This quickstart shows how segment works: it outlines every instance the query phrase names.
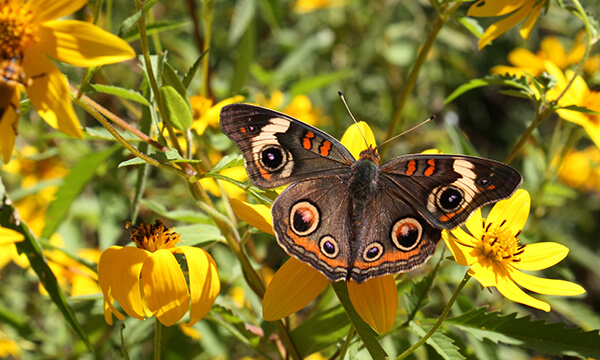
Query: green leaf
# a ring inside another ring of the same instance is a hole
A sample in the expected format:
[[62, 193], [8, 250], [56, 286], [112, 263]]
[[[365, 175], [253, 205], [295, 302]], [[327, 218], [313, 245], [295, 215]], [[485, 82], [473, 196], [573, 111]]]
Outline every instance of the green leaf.
[[574, 105], [568, 105], [570, 106], [557, 107], [557, 109], [562, 109], [576, 111], [587, 114], [600, 115], [600, 112], [594, 111], [585, 107], [578, 106]]
[[198, 69], [202, 63], [202, 59], [208, 54], [209, 50], [207, 50], [199, 56], [190, 67], [186, 73], [182, 81], [182, 85], [183, 85], [185, 89], [187, 89], [191, 83]]
[[298, 81], [291, 87], [289, 92], [292, 97], [302, 94], [306, 94], [312, 91], [314, 91], [330, 85], [353, 76], [355, 75], [355, 71], [351, 70], [343, 70], [341, 71], [333, 72], [306, 78]]
[[330, 283], [345, 310], [347, 315], [354, 326], [358, 334], [370, 355], [373, 359], [377, 360], [386, 358], [387, 354], [377, 340], [377, 334], [359, 315], [354, 308], [350, 300], [346, 283], [342, 281]]
[[475, 18], [467, 17], [465, 16], [458, 19], [458, 22], [466, 29], [472, 34], [478, 38], [480, 38], [484, 32], [484, 30], [477, 20]]
[[191, 125], [193, 121], [193, 117], [190, 104], [188, 105], [187, 97], [183, 98], [179, 92], [173, 87], [168, 85], [160, 88], [161, 97], [163, 104], [164, 111], [166, 119], [173, 127], [181, 131], [186, 131]]
[[107, 94], [116, 96], [137, 102], [150, 107], [150, 104], [146, 98], [141, 94], [133, 90], [114, 86], [98, 84], [89, 84], [95, 91]]
[[233, 12], [230, 24], [229, 37], [228, 42], [229, 46], [236, 46], [240, 39], [246, 32], [255, 17], [256, 9], [256, 0], [237, 0], [233, 9]]
[[168, 218], [173, 220], [178, 221], [189, 223], [204, 224], [213, 222], [205, 214], [200, 212], [196, 211], [181, 209], [170, 211], [162, 204], [144, 199], [142, 199], [141, 204], [145, 206], [160, 216]]
[[69, 305], [65, 296], [57, 281], [56, 277], [45, 261], [45, 257], [39, 244], [26, 224], [18, 218], [18, 214], [12, 202], [4, 192], [4, 186], [0, 181], [0, 194], [2, 197], [2, 203], [0, 207], [0, 226], [17, 231], [24, 236], [24, 240], [15, 244], [19, 253], [26, 255], [31, 267], [48, 293], [52, 301], [59, 310], [69, 325], [81, 339], [91, 352], [93, 348], [85, 332], [77, 320], [72, 310]]
[[[114, 136], [104, 127], [86, 127], [84, 130], [89, 136], [93, 138], [107, 140], [115, 142], [116, 140]], [[134, 135], [128, 131], [115, 128], [119, 135], [129, 142], [138, 142], [142, 140], [138, 136]]]
[[411, 282], [410, 296], [407, 292], [404, 293], [406, 310], [408, 317], [407, 321], [413, 320], [417, 312], [429, 302], [429, 292], [432, 287], [441, 263], [444, 258], [442, 255], [439, 260], [434, 269], [420, 280], [415, 282]]
[[[180, 156], [176, 149], [168, 149], [167, 151], [147, 154], [147, 155], [156, 160], [163, 163], [199, 163], [203, 160], [193, 159], [185, 159]], [[137, 157], [121, 162], [117, 167], [121, 167], [137, 165], [146, 164], [145, 160]]]
[[236, 315], [231, 310], [219, 305], [213, 305], [211, 310], [212, 320], [216, 322], [228, 331], [245, 345], [251, 348], [264, 358], [269, 358], [271, 357], [262, 350], [261, 337], [247, 330], [246, 323]]
[[256, 24], [254, 20], [247, 26], [246, 30], [237, 47], [234, 69], [234, 74], [231, 81], [230, 90], [231, 95], [239, 93], [242, 88], [246, 83], [250, 67], [254, 60], [256, 49]]
[[191, 110], [191, 104], [189, 100], [186, 88], [183, 83], [180, 79], [177, 73], [172, 67], [171, 65], [164, 61], [163, 64], [161, 73], [162, 85], [165, 86], [170, 86], [174, 88], [181, 97], [185, 100]]
[[348, 335], [349, 329], [351, 324], [342, 306], [336, 306], [309, 318], [291, 332], [291, 336], [299, 351], [303, 358], [315, 352], [324, 350], [341, 339]]
[[523, 346], [544, 353], [561, 356], [570, 356], [600, 358], [600, 335], [598, 331], [583, 332], [580, 328], [565, 328], [565, 323], [547, 323], [543, 320], [532, 321], [530, 316], [518, 318], [516, 313], [501, 316], [499, 312], [486, 313], [487, 308], [478, 308], [470, 311], [462, 315], [445, 320], [445, 324], [453, 325], [481, 340], [486, 338], [496, 343], [500, 342], [508, 345]]
[[242, 154], [231, 154], [223, 157], [210, 171], [210, 173], [218, 173], [223, 170], [230, 168], [244, 165], [244, 160]]
[[140, 10], [135, 13], [124, 20], [120, 27], [118, 32], [118, 36], [122, 37], [132, 31], [133, 31], [134, 27], [137, 27], [137, 23], [143, 14], [144, 14], [159, 0], [148, 0]]
[[519, 78], [508, 75], [492, 75], [481, 78], [474, 79], [460, 86], [445, 99], [444, 104], [448, 104], [449, 103], [459, 96], [468, 91], [480, 87], [494, 85], [512, 87], [520, 90], [527, 94], [531, 94], [533, 97], [533, 93], [531, 90], [524, 77]]
[[46, 220], [41, 237], [48, 240], [54, 234], [66, 216], [69, 208], [74, 199], [79, 195], [87, 183], [91, 180], [99, 166], [105, 163], [107, 158], [113, 154], [120, 146], [116, 145], [101, 152], [93, 152], [81, 158], [71, 169], [69, 173], [64, 179], [55, 196], [55, 200], [49, 205], [46, 215]]
[[[466, 358], [460, 352], [458, 347], [454, 343], [454, 341], [438, 329], [430, 338], [426, 340], [426, 343], [434, 349], [443, 359], [450, 360], [463, 360]], [[432, 326], [426, 327], [422, 327], [412, 320], [409, 324], [410, 325], [410, 329], [418, 335], [422, 337], [429, 331]]]
[[[146, 34], [149, 35], [157, 34], [165, 31], [177, 29], [189, 24], [189, 21], [185, 20], [173, 20], [171, 21], [159, 21], [146, 25]], [[128, 42], [131, 42], [139, 39], [139, 27], [133, 27], [127, 34], [123, 39]]]
[[[204, 247], [218, 241], [225, 241], [224, 237], [216, 226], [208, 224], [193, 224], [195, 225], [177, 226], [173, 227], [172, 230], [180, 234], [182, 242], [187, 246]], [[181, 217], [189, 215], [189, 212], [179, 211], [181, 212], [171, 212], [170, 215], [175, 215]]]

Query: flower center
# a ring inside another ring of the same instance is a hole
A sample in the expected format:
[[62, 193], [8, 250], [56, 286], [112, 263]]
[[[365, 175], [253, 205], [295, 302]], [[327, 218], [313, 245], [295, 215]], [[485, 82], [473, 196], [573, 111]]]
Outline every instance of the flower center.
[[149, 225], [143, 222], [142, 222], [138, 228], [133, 227], [129, 221], [126, 225], [126, 228], [133, 228], [130, 237], [134, 242], [138, 248], [153, 252], [162, 249], [166, 249], [173, 248], [178, 243], [180, 235], [173, 231], [169, 231], [168, 229], [161, 220], [157, 219], [154, 224]]
[[24, 49], [38, 41], [38, 39], [34, 36], [35, 28], [31, 23], [32, 15], [31, 11], [26, 11], [23, 7], [23, 2], [14, 0], [0, 0], [0, 57], [3, 59], [9, 59], [23, 55]]
[[518, 238], [521, 232], [521, 229], [514, 235], [511, 230], [503, 226], [507, 220], [505, 220], [500, 224], [495, 226], [491, 223], [486, 223], [484, 222], [485, 230], [481, 238], [481, 243], [477, 248], [483, 256], [494, 262], [504, 262], [508, 261], [517, 262], [521, 261], [519, 255], [521, 255], [524, 251], [525, 245], [520, 245]]

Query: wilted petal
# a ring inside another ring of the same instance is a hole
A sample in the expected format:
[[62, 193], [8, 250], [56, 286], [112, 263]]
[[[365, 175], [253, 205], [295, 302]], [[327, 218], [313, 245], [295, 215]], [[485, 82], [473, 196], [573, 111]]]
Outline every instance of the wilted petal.
[[71, 14], [85, 6], [89, 0], [54, 0], [50, 1], [44, 0], [29, 0], [24, 5], [25, 9], [29, 10], [33, 16], [32, 20], [35, 22], [40, 23], [50, 20], [57, 19]]
[[58, 60], [75, 66], [88, 67], [104, 65], [129, 60], [135, 57], [135, 53], [129, 44], [122, 39], [90, 23], [73, 20], [57, 20], [46, 22], [38, 28], [37, 35], [41, 41], [35, 46], [43, 53]]
[[308, 305], [326, 287], [329, 282], [326, 277], [308, 265], [294, 258], [290, 258], [275, 274], [272, 280], [267, 287], [263, 300], [263, 318], [268, 321], [274, 321], [286, 317]]
[[512, 301], [523, 304], [548, 312], [551, 310], [550, 304], [534, 298], [527, 294], [517, 286], [509, 276], [499, 276], [498, 279], [497, 289], [503, 296]]
[[518, 269], [528, 271], [535, 271], [545, 269], [556, 264], [565, 258], [570, 250], [566, 246], [552, 242], [541, 242], [543, 243], [528, 244], [526, 245], [523, 253], [519, 255], [520, 261], [512, 263], [512, 266]]
[[348, 282], [348, 290], [350, 299], [355, 309], [362, 319], [372, 327], [380, 334], [385, 334], [391, 329], [395, 321], [398, 304], [398, 293], [395, 284], [394, 278], [392, 274], [367, 280], [364, 283], [358, 284], [353, 281]]
[[16, 136], [16, 132], [19, 116], [12, 105], [19, 106], [20, 96], [19, 90], [17, 90], [12, 95], [9, 105], [5, 108], [0, 110], [0, 150], [2, 157], [4, 163], [8, 163], [10, 160]]
[[41, 53], [29, 49], [26, 55], [23, 59], [23, 66], [28, 76], [35, 77], [31, 85], [27, 87], [27, 92], [32, 104], [40, 116], [50, 125], [56, 129], [68, 135], [82, 139], [83, 137], [83, 132], [70, 100], [70, 93], [65, 76]]
[[542, 278], [523, 273], [518, 270], [509, 268], [507, 269], [512, 279], [518, 284], [527, 289], [541, 294], [552, 295], [570, 296], [579, 295], [585, 293], [585, 289], [582, 287], [574, 283], [562, 280]]
[[[374, 134], [368, 124], [362, 121], [358, 122], [358, 124], [354, 124], [349, 127], [344, 134], [340, 142], [351, 152], [355, 159], [359, 159], [360, 152], [366, 149], [370, 146], [375, 147], [376, 145]], [[364, 142], [366, 137], [366, 143]]]
[[519, 188], [512, 197], [508, 199], [500, 201], [494, 205], [487, 218], [487, 223], [492, 223], [492, 226], [499, 226], [506, 219], [506, 223], [505, 226], [512, 230], [512, 234], [516, 234], [520, 230], [522, 230], [527, 220], [529, 214], [531, 201], [529, 193], [525, 190]]
[[190, 297], [187, 285], [181, 269], [177, 261], [171, 252], [166, 249], [161, 249], [154, 252], [148, 257], [144, 261], [141, 274], [141, 279], [145, 298], [148, 308], [164, 326], [169, 326], [173, 325], [183, 317], [190, 307]]
[[202, 249], [186, 246], [176, 248], [185, 255], [186, 261], [188, 266], [191, 302], [190, 315], [191, 320], [186, 326], [191, 326], [206, 315], [210, 310], [214, 302], [220, 291], [220, 282], [216, 264], [210, 255]]
[[116, 252], [112, 260], [112, 270], [109, 274], [110, 278], [109, 281], [111, 285], [114, 298], [121, 306], [127, 314], [140, 320], [144, 320], [144, 316], [150, 315], [145, 307], [140, 290], [140, 277], [143, 263], [150, 253], [144, 250], [133, 247], [123, 247]]
[[107, 324], [112, 325], [113, 322], [111, 313], [116, 315], [119, 320], [122, 320], [126, 317], [116, 309], [113, 304], [114, 301], [112, 284], [113, 272], [116, 267], [116, 265], [114, 261], [117, 253], [121, 248], [120, 246], [112, 246], [104, 251], [101, 255], [98, 264], [98, 282], [104, 297], [104, 316]]
[[252, 226], [255, 227], [264, 232], [274, 235], [271, 213], [271, 209], [267, 206], [262, 204], [252, 204], [236, 199], [231, 199], [230, 204], [233, 210], [238, 217]]

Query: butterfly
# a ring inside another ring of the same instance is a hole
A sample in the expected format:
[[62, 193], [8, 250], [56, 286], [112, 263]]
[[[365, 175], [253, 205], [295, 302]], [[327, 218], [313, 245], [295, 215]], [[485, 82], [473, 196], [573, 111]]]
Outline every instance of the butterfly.
[[492, 160], [470, 156], [441, 154], [412, 154], [399, 156], [379, 165], [380, 156], [374, 147], [362, 151], [358, 160], [334, 137], [314, 127], [287, 115], [266, 108], [245, 104], [233, 104], [221, 108], [221, 129], [241, 150], [249, 177], [255, 185], [261, 188], [272, 188], [291, 183], [274, 201], [271, 210], [274, 228], [279, 245], [290, 255], [310, 265], [332, 281], [351, 280], [361, 283], [373, 277], [410, 271], [426, 262], [433, 254], [444, 229], [452, 229], [464, 223], [475, 210], [486, 204], [510, 197], [523, 181], [521, 175], [508, 165]]

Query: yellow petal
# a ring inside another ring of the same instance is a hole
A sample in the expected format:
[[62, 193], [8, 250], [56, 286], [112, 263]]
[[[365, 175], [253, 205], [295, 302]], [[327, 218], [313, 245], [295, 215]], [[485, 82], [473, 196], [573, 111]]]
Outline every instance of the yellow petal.
[[486, 223], [491, 223], [491, 226], [500, 226], [506, 219], [506, 223], [501, 226], [510, 228], [513, 235], [522, 230], [527, 220], [529, 214], [531, 201], [529, 193], [525, 189], [520, 189], [515, 192], [511, 198], [500, 201], [494, 205], [488, 216]]
[[481, 37], [479, 41], [479, 49], [481, 49], [492, 41], [500, 36], [513, 27], [526, 17], [530, 12], [532, 8], [536, 1], [528, 1], [524, 6], [507, 17], [489, 26]]
[[148, 257], [144, 261], [141, 274], [141, 280], [143, 287], [144, 295], [148, 308], [164, 326], [172, 326], [183, 317], [190, 307], [190, 298], [188, 288], [182, 271], [177, 261], [172, 253], [166, 249], [161, 249], [154, 252]]
[[525, 246], [524, 251], [519, 257], [521, 261], [512, 263], [512, 266], [518, 269], [528, 271], [535, 271], [545, 269], [556, 264], [565, 258], [570, 250], [566, 246], [552, 242], [541, 242], [543, 243], [528, 244]]
[[540, 44], [540, 51], [551, 61], [555, 64], [564, 69], [563, 63], [566, 57], [566, 52], [559, 39], [555, 37], [551, 36], [543, 39]]
[[544, 311], [549, 312], [551, 309], [550, 305], [547, 303], [532, 297], [519, 288], [512, 280], [509, 276], [499, 276], [498, 279], [497, 289], [503, 296], [512, 301], [530, 306]]
[[493, 266], [489, 266], [489, 264], [482, 264], [477, 262], [472, 264], [469, 270], [469, 275], [476, 279], [483, 287], [488, 287], [497, 286], [499, 275], [502, 271]]
[[475, 239], [480, 239], [484, 231], [485, 222], [482, 216], [481, 209], [477, 209], [469, 218], [465, 223], [465, 226], [467, 229]]
[[70, 100], [70, 93], [66, 79], [62, 73], [42, 54], [36, 51], [29, 50], [23, 60], [23, 65], [28, 76], [35, 77], [31, 85], [26, 88], [29, 97], [34, 107], [40, 116], [50, 125], [56, 129], [68, 135], [82, 139], [83, 137], [83, 132]]
[[518, 270], [508, 267], [507, 269], [512, 279], [521, 286], [531, 291], [542, 294], [551, 295], [571, 296], [578, 295], [585, 293], [585, 289], [582, 287], [574, 283], [562, 280], [542, 278], [523, 273]]
[[144, 316], [150, 315], [143, 301], [140, 289], [140, 277], [144, 260], [149, 257], [150, 253], [144, 250], [133, 247], [123, 247], [116, 252], [112, 260], [107, 266], [113, 269], [109, 273], [110, 278], [109, 280], [114, 298], [121, 306], [126, 313], [131, 316], [140, 320], [144, 320]]
[[[0, 149], [3, 161], [6, 165], [10, 160], [15, 140], [17, 134], [16, 131], [19, 118], [19, 115], [16, 111], [15, 107], [19, 106], [20, 96], [19, 90], [18, 89], [11, 94], [11, 100], [4, 109], [0, 109]], [[8, 95], [3, 91], [0, 95], [3, 96]]]
[[93, 24], [74, 20], [58, 20], [46, 22], [39, 27], [37, 35], [41, 40], [36, 46], [43, 53], [58, 60], [72, 65], [86, 67], [99, 66], [129, 60], [135, 57], [135, 52], [127, 42]]
[[481, 17], [485, 17], [500, 16], [510, 13], [521, 7], [527, 0], [479, 0], [470, 7], [467, 13], [467, 16]]
[[398, 304], [398, 293], [395, 284], [394, 278], [392, 274], [367, 280], [364, 283], [358, 284], [353, 281], [348, 282], [348, 290], [350, 299], [355, 309], [362, 319], [372, 327], [380, 334], [385, 334], [391, 329], [395, 321]]
[[230, 204], [233, 210], [238, 217], [252, 226], [257, 228], [262, 231], [270, 234], [275, 235], [273, 228], [271, 213], [271, 209], [267, 206], [262, 204], [252, 204], [235, 199], [231, 199]]
[[[462, 245], [457, 241], [451, 237], [449, 232], [445, 229], [442, 233], [442, 236], [447, 246], [452, 253], [455, 259], [459, 264], [464, 266], [468, 266], [477, 261], [477, 259], [470, 256], [469, 252], [473, 249]], [[452, 232], [453, 235], [457, 234], [454, 232], [460, 231], [466, 236], [468, 236], [464, 231], [457, 229]]]
[[[340, 142], [350, 151], [354, 158], [358, 160], [361, 152], [366, 149], [370, 146], [375, 147], [376, 145], [374, 134], [368, 124], [362, 121], [358, 122], [358, 125], [354, 124], [349, 127], [344, 134]], [[366, 143], [364, 142], [366, 137]]]
[[190, 314], [191, 321], [185, 326], [191, 326], [203, 317], [207, 315], [220, 291], [220, 281], [216, 265], [212, 257], [203, 249], [186, 246], [176, 248], [184, 254], [188, 265], [191, 303]]
[[24, 236], [20, 233], [14, 230], [6, 228], [0, 227], [0, 246], [11, 244], [16, 242], [20, 242], [24, 240]]
[[290, 258], [275, 274], [273, 278], [267, 287], [263, 300], [263, 318], [268, 321], [274, 321], [288, 316], [303, 308], [311, 302], [326, 287], [329, 282], [323, 275], [308, 265], [294, 258]]
[[24, 8], [30, 11], [33, 16], [32, 21], [39, 23], [54, 19], [57, 19], [71, 14], [85, 6], [89, 0], [55, 0], [51, 1], [43, 0], [30, 0], [25, 3]]
[[113, 304], [114, 302], [112, 281], [113, 283], [113, 277], [120, 275], [112, 275], [116, 265], [114, 262], [116, 253], [122, 248], [119, 246], [112, 246], [105, 250], [101, 255], [98, 264], [98, 281], [104, 297], [104, 316], [107, 324], [112, 325], [113, 323], [111, 314], [115, 314], [119, 320], [123, 320], [126, 317], [116, 309]]
[[[530, 36], [532, 30], [540, 15], [542, 9], [546, 2], [541, 1], [538, 5], [533, 8], [519, 31], [522, 38], [528, 40]], [[535, 3], [534, 1], [531, 2]]]

